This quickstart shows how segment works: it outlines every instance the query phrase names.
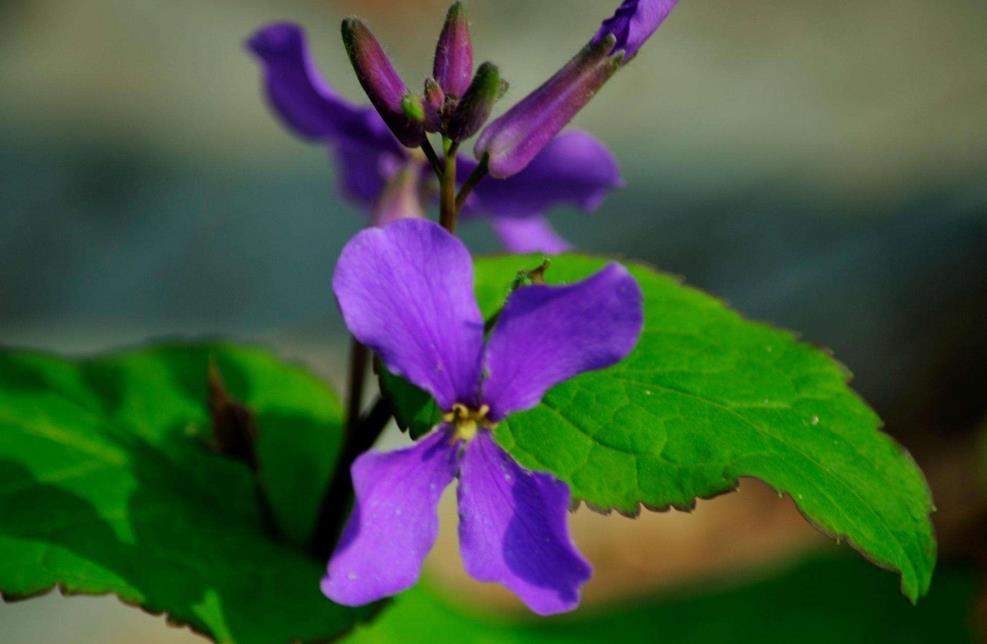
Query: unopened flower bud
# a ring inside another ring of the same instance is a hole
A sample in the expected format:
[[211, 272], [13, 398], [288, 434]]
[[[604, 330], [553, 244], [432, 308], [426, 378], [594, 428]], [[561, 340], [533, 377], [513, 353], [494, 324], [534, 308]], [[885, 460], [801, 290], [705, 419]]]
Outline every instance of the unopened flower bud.
[[445, 23], [437, 45], [434, 62], [433, 75], [447, 96], [462, 98], [469, 87], [473, 73], [473, 58], [471, 36], [465, 8], [461, 2], [456, 2], [449, 9]]
[[379, 43], [366, 26], [354, 17], [342, 22], [342, 33], [344, 44], [360, 83], [381, 116], [401, 143], [408, 147], [418, 147], [424, 139], [424, 115], [419, 119], [410, 116], [406, 110], [406, 100], [411, 94], [394, 69]]
[[471, 84], [451, 115], [446, 126], [446, 135], [456, 141], [468, 139], [476, 133], [489, 118], [494, 105], [501, 95], [502, 85], [499, 70], [496, 66], [490, 63], [484, 63], [479, 68]]
[[612, 17], [604, 21], [588, 46], [549, 80], [488, 127], [479, 138], [475, 150], [478, 159], [487, 159], [490, 175], [499, 178], [507, 178], [524, 169], [537, 155], [590, 100], [622, 64], [632, 59], [668, 16], [679, 0], [624, 0]]
[[522, 170], [590, 100], [619, 67], [622, 57], [609, 55], [617, 40], [612, 34], [597, 43], [588, 45], [554, 76], [486, 128], [476, 144], [475, 152], [478, 159], [487, 157], [490, 174], [497, 178], [506, 178]]
[[425, 128], [427, 132], [438, 132], [441, 128], [441, 123], [443, 111], [446, 101], [446, 97], [444, 92], [438, 82], [433, 78], [428, 78], [425, 82], [425, 88], [424, 105], [426, 112], [426, 119]]

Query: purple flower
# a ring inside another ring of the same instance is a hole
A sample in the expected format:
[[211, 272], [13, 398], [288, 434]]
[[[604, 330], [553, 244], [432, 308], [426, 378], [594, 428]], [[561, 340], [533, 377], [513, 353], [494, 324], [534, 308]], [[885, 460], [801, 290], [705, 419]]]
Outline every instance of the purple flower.
[[491, 177], [506, 178], [524, 170], [533, 160], [592, 98], [623, 64], [635, 56], [643, 44], [657, 29], [676, 5], [678, 0], [625, 0], [613, 17], [604, 22], [592, 41], [556, 74], [499, 118], [488, 125], [477, 141], [474, 152], [478, 159], [487, 158]]
[[[263, 65], [265, 91], [274, 110], [288, 127], [307, 140], [329, 144], [337, 161], [343, 195], [372, 212], [372, 223], [380, 226], [396, 219], [419, 217], [434, 201], [434, 179], [423, 156], [399, 143], [373, 107], [355, 105], [340, 97], [321, 79], [314, 66], [301, 27], [282, 22], [258, 30], [247, 44]], [[562, 243], [543, 217], [544, 211], [564, 203], [588, 210], [595, 208], [610, 191], [622, 184], [615, 158], [603, 144], [584, 132], [570, 130], [546, 146], [525, 171], [506, 181], [487, 179], [480, 183], [469, 199], [464, 216], [488, 215], [510, 250], [556, 252]], [[460, 160], [459, 179], [464, 180], [476, 163]]]
[[484, 336], [484, 321], [473, 294], [472, 259], [462, 242], [427, 220], [408, 220], [361, 232], [345, 247], [334, 276], [334, 290], [348, 327], [355, 337], [375, 350], [388, 369], [430, 392], [445, 413], [444, 424], [414, 447], [390, 453], [366, 453], [351, 468], [357, 501], [322, 585], [323, 592], [336, 603], [358, 606], [400, 592], [416, 583], [424, 559], [436, 539], [438, 527], [436, 507], [444, 488], [458, 477], [460, 551], [467, 572], [477, 580], [504, 584], [537, 614], [552, 614], [574, 609], [591, 570], [570, 540], [565, 519], [571, 496], [566, 485], [547, 474], [526, 471], [494, 442], [492, 429], [511, 414], [534, 407], [551, 387], [586, 371], [602, 369], [621, 361], [635, 346], [643, 325], [642, 295], [635, 281], [621, 265], [612, 264], [583, 282], [563, 287], [537, 285], [520, 288], [509, 297], [488, 340]]

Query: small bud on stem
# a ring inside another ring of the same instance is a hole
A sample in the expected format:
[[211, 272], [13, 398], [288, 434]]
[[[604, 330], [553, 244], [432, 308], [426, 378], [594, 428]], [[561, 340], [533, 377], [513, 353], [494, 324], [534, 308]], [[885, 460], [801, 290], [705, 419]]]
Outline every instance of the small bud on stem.
[[470, 138], [484, 125], [489, 118], [493, 108], [500, 95], [502, 85], [499, 71], [497, 67], [490, 63], [484, 63], [478, 70], [471, 84], [451, 115], [445, 129], [446, 134], [453, 140], [460, 141]]

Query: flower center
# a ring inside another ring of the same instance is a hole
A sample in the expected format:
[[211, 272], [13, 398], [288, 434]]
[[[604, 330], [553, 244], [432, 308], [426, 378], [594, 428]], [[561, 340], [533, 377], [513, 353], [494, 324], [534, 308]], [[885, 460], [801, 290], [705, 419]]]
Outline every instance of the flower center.
[[443, 421], [455, 429], [453, 441], [470, 441], [475, 437], [480, 429], [494, 429], [497, 425], [488, 418], [490, 409], [488, 405], [482, 405], [477, 411], [463, 404], [455, 404], [450, 411], [444, 414]]

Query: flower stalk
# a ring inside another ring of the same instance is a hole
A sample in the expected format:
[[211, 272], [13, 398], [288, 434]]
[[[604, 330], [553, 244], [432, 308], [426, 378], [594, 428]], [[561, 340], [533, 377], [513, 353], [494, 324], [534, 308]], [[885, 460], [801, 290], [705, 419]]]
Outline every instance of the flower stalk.
[[456, 183], [457, 168], [456, 163], [456, 157], [460, 144], [447, 138], [444, 140], [445, 156], [445, 165], [443, 173], [440, 179], [440, 225], [450, 233], [455, 234], [458, 220], [459, 209], [457, 208]]

